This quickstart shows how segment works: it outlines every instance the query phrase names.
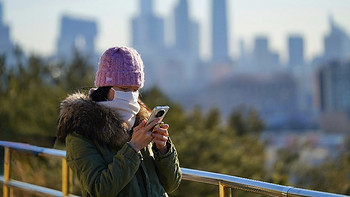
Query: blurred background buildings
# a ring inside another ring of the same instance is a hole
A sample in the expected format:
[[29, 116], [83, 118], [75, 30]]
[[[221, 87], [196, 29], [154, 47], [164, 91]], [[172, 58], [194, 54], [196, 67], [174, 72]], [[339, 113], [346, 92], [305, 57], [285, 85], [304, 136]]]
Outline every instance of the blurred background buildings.
[[57, 45], [56, 49], [57, 49], [55, 56], [59, 59], [64, 59], [70, 62], [73, 58], [75, 53], [74, 49], [75, 50], [85, 57], [90, 58], [90, 62], [96, 61], [96, 57], [98, 57], [95, 50], [95, 40], [97, 33], [97, 26], [95, 21], [91, 21], [84, 19], [80, 19], [74, 18], [67, 16], [63, 16], [61, 19], [60, 32], [59, 37], [57, 41]]
[[[12, 56], [14, 47], [13, 48], [13, 43], [10, 36], [10, 27], [6, 24], [5, 23], [3, 19], [3, 6], [1, 2], [0, 3], [0, 53], [9, 57]], [[9, 58], [7, 59], [13, 59], [11, 58], [13, 57]], [[10, 64], [10, 62], [6, 62], [9, 64]]]
[[[348, 32], [329, 15], [329, 28], [324, 37], [322, 53], [308, 62], [305, 57], [306, 46], [304, 37], [302, 33], [291, 33], [285, 39], [288, 57], [285, 63], [281, 61], [280, 52], [271, 48], [268, 35], [261, 34], [255, 36], [252, 47], [248, 48], [243, 39], [239, 43], [239, 56], [234, 58], [229, 55], [229, 46], [230, 42], [228, 27], [230, 23], [227, 14], [233, 11], [228, 9], [227, 0], [211, 0], [210, 20], [211, 44], [211, 56], [202, 59], [200, 55], [201, 41], [200, 37], [201, 31], [199, 23], [190, 17], [190, 9], [188, 0], [178, 0], [173, 9], [171, 21], [166, 23], [169, 18], [162, 18], [155, 14], [153, 0], [139, 0], [138, 5], [139, 13], [130, 20], [131, 45], [139, 51], [144, 61], [146, 76], [145, 88], [158, 87], [171, 98], [180, 103], [188, 109], [199, 107], [205, 111], [215, 107], [219, 109], [223, 117], [227, 117], [235, 108], [242, 106], [252, 107], [258, 110], [262, 118], [267, 122], [267, 131], [280, 131], [291, 130], [302, 132], [313, 130], [340, 134], [350, 133], [350, 40]], [[63, 15], [60, 20], [60, 32], [57, 40], [56, 51], [50, 58], [71, 60], [75, 50], [85, 56], [94, 64], [98, 61], [99, 53], [96, 48], [96, 38], [98, 34], [98, 21], [79, 18], [68, 15]], [[7, 54], [14, 50], [15, 41], [11, 39], [11, 28], [3, 20], [2, 4], [0, 1], [0, 53]], [[169, 35], [171, 42], [167, 44], [166, 39]]]

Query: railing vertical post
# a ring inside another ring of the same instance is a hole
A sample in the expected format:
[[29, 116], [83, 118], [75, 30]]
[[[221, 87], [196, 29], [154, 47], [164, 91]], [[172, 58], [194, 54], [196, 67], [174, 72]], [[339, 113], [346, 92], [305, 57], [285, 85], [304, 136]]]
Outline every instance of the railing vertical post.
[[9, 197], [9, 187], [8, 187], [6, 182], [9, 181], [10, 177], [10, 172], [11, 156], [11, 152], [9, 147], [5, 147], [4, 164], [4, 179], [5, 183], [3, 185], [3, 196], [5, 197]]
[[231, 190], [232, 192], [231, 187], [226, 187], [224, 188], [225, 192], [225, 197], [232, 197], [232, 195]]
[[69, 168], [67, 164], [67, 162], [65, 158], [63, 158], [62, 161], [62, 190], [63, 196], [68, 196], [69, 190]]
[[226, 187], [225, 185], [220, 182], [219, 183], [219, 196], [222, 197], [230, 197], [232, 196], [231, 192], [231, 188], [230, 187]]
[[220, 181], [219, 184], [219, 196], [221, 197], [225, 197], [225, 191], [224, 186]]

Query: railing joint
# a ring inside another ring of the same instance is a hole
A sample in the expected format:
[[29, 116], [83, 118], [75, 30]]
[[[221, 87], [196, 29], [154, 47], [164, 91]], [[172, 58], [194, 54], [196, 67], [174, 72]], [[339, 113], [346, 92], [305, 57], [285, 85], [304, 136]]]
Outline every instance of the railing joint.
[[284, 197], [288, 197], [289, 195], [289, 191], [295, 187], [288, 186], [286, 187], [282, 190], [282, 196]]

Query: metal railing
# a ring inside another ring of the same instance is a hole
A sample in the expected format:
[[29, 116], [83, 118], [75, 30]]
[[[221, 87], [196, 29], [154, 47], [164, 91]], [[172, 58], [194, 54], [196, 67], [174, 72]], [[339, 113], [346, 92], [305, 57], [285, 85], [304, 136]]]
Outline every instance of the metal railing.
[[[3, 184], [3, 197], [9, 197], [11, 193], [11, 188], [18, 188], [30, 192], [44, 194], [54, 196], [74, 196], [69, 193], [69, 170], [65, 158], [66, 152], [61, 150], [46, 148], [21, 143], [2, 141], [0, 141], [0, 146], [5, 147], [4, 162], [4, 175], [0, 176], [0, 180]], [[264, 195], [269, 196], [302, 197], [340, 197], [345, 195], [342, 195], [298, 188], [274, 184], [255, 180], [215, 173], [184, 168], [181, 168], [183, 175], [183, 180], [205, 183], [219, 186], [219, 197], [231, 196], [231, 188]], [[11, 179], [10, 173], [11, 163], [11, 150], [22, 151], [27, 151], [32, 152], [35, 156], [54, 157], [62, 160], [62, 191], [52, 189], [19, 181]]]

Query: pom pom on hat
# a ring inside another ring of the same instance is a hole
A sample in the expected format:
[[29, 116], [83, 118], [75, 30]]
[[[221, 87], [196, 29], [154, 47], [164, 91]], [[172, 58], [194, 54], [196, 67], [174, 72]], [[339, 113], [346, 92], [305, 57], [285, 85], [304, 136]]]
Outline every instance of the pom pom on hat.
[[108, 49], [104, 52], [100, 58], [98, 67], [98, 71], [96, 72], [95, 83], [95, 87], [112, 86], [136, 86], [142, 88], [144, 84], [144, 70], [143, 72], [144, 65], [139, 53], [135, 49], [124, 46], [119, 47], [113, 47]]

